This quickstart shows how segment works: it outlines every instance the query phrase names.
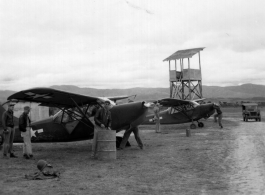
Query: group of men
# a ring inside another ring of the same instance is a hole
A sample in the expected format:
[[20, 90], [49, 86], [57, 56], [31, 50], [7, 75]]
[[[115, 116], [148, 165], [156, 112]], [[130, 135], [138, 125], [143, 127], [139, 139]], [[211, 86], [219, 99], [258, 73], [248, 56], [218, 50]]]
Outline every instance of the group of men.
[[[4, 137], [3, 150], [3, 157], [7, 159], [10, 158], [15, 158], [19, 157], [15, 155], [13, 149], [13, 142], [15, 134], [14, 121], [14, 103], [10, 102], [8, 105], [8, 110], [3, 113], [2, 118], [3, 133]], [[103, 107], [97, 110], [94, 117], [94, 137], [93, 141], [92, 150], [93, 157], [96, 156], [97, 146], [97, 134], [99, 130], [111, 130], [111, 114], [109, 110], [110, 108], [110, 101], [105, 101]], [[23, 156], [25, 159], [29, 159], [33, 158], [32, 148], [31, 141], [31, 126], [30, 128], [31, 121], [28, 115], [30, 113], [30, 109], [29, 105], [24, 107], [24, 112], [20, 115], [19, 120], [19, 129], [21, 133], [21, 137], [23, 137]]]
[[[18, 157], [14, 154], [13, 147], [13, 142], [15, 134], [14, 121], [14, 103], [10, 102], [8, 105], [8, 110], [3, 113], [2, 118], [3, 133], [4, 137], [3, 150], [3, 157], [7, 159], [10, 157], [11, 158], [16, 158]], [[25, 106], [24, 108], [24, 112], [20, 115], [19, 120], [19, 129], [21, 132], [21, 137], [23, 137], [23, 157], [27, 159], [33, 158], [32, 148], [31, 141], [31, 132], [30, 123], [31, 123], [30, 119], [28, 115], [30, 111], [30, 107], [29, 106]]]

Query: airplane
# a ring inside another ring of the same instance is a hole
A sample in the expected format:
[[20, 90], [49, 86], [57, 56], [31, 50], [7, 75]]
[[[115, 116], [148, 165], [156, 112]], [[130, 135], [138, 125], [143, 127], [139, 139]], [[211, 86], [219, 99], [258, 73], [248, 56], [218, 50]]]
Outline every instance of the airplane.
[[[19, 102], [31, 102], [40, 103], [39, 106], [44, 106], [55, 107], [61, 110], [48, 118], [31, 123], [31, 137], [32, 142], [67, 142], [85, 140], [93, 138], [94, 126], [89, 117], [96, 107], [100, 107], [105, 100], [109, 100], [112, 105], [111, 111], [112, 117], [112, 129], [117, 132], [128, 129], [133, 129], [138, 132], [138, 126], [144, 119], [150, 105], [145, 102], [136, 102], [116, 105], [116, 101], [127, 98], [132, 96], [120, 96], [105, 98], [107, 97], [96, 97], [81, 95], [53, 89], [49, 88], [35, 88], [31, 89], [25, 90], [16, 93], [7, 98], [8, 101]], [[15, 133], [14, 142], [23, 142], [18, 126], [18, 118], [14, 117], [15, 129]], [[5, 111], [3, 107], [0, 107], [0, 116]], [[3, 136], [0, 134], [0, 143], [3, 142]], [[122, 138], [117, 139], [118, 145]], [[128, 142], [127, 145], [131, 145]]]
[[[187, 123], [191, 122], [190, 128], [192, 129], [196, 129], [196, 124], [195, 126], [194, 122], [197, 122], [200, 128], [204, 127], [204, 123], [200, 121], [200, 120], [204, 118], [205, 119], [209, 118], [215, 111], [212, 103], [203, 104], [199, 104], [198, 102], [203, 100], [204, 99], [192, 100], [181, 100], [177, 99], [165, 98], [166, 99], [159, 100], [158, 103], [164, 107], [168, 108], [161, 111], [160, 112], [160, 124], [178, 124]], [[146, 119], [143, 124], [154, 124], [155, 120], [154, 119], [154, 115], [153, 113], [149, 113], [146, 118]]]

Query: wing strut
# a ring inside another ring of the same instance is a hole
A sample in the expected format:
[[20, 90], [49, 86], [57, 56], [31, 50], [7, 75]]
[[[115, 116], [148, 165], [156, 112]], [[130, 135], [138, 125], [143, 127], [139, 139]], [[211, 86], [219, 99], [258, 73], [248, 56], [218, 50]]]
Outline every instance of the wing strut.
[[[72, 97], [71, 99], [74, 103], [78, 109], [81, 114], [82, 114], [85, 119], [89, 121], [88, 117], [86, 115], [83, 111], [74, 100]], [[87, 107], [87, 109], [88, 109], [88, 108]]]
[[[75, 112], [65, 109], [66, 108], [63, 109], [59, 107], [56, 107], [63, 111], [63, 115], [61, 121], [62, 124], [63, 117], [65, 113], [69, 115], [70, 117], [70, 114], [72, 118], [82, 123], [88, 127], [90, 127], [90, 128], [92, 127], [83, 121], [75, 117], [75, 115], [77, 115], [81, 117], [81, 118], [83, 117], [79, 115]], [[86, 119], [87, 119], [87, 118], [85, 115]], [[90, 121], [89, 118], [88, 121]]]

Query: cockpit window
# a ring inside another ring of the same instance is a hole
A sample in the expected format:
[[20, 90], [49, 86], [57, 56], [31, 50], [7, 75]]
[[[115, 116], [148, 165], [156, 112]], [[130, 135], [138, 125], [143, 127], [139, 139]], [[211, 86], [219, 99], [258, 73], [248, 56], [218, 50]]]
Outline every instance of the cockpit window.
[[62, 111], [57, 112], [53, 117], [54, 117], [54, 121], [58, 123], [66, 123], [77, 120], [81, 120], [82, 116], [78, 109], [74, 108], [71, 108], [64, 112]]

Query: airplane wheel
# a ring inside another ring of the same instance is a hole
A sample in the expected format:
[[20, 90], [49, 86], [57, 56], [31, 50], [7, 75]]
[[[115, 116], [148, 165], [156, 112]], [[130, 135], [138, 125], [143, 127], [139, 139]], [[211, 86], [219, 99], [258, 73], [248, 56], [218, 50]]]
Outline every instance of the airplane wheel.
[[196, 125], [195, 124], [191, 124], [190, 127], [192, 129], [196, 129]]
[[0, 146], [3, 144], [4, 140], [3, 135], [0, 135]]
[[204, 123], [200, 122], [198, 123], [198, 127], [202, 128], [203, 126], [204, 128]]
[[[119, 148], [120, 145], [122, 140], [122, 137], [116, 136], [116, 148]], [[129, 142], [128, 140], [125, 147], [130, 147], [131, 145]]]

